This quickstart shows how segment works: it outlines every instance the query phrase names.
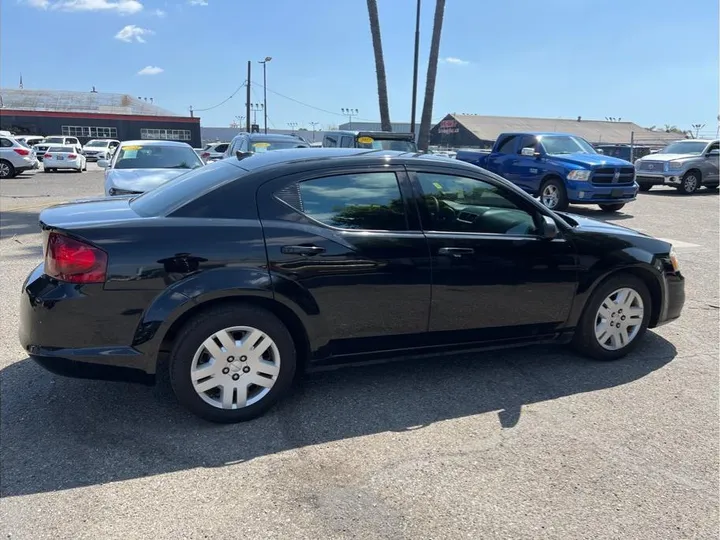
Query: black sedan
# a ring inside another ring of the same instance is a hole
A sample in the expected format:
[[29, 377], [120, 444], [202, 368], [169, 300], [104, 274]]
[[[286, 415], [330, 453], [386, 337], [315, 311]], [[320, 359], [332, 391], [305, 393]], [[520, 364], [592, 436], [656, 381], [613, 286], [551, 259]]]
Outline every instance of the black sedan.
[[143, 380], [167, 373], [179, 402], [195, 413], [211, 421], [232, 422], [258, 417], [289, 392], [296, 373], [325, 365], [449, 350], [476, 349], [543, 342], [570, 343], [585, 355], [600, 360], [619, 359], [639, 344], [646, 330], [679, 317], [684, 303], [684, 279], [670, 243], [625, 228], [569, 214], [552, 212], [503, 179], [471, 165], [434, 156], [353, 149], [293, 149], [212, 162], [139, 197], [85, 200], [47, 208], [40, 214], [46, 260], [31, 272], [22, 288], [20, 340], [28, 355], [52, 372], [78, 377]]

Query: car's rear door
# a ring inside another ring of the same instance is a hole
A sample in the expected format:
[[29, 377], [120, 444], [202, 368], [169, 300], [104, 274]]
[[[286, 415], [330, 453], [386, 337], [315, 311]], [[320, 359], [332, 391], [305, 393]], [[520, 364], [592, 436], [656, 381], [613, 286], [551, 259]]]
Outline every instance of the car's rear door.
[[403, 167], [378, 167], [360, 169], [338, 168], [277, 178], [262, 185], [257, 195], [259, 213], [264, 231], [270, 271], [276, 292], [295, 299], [319, 325], [332, 355], [352, 354], [417, 346], [418, 335], [427, 331], [431, 288], [431, 274], [427, 241], [420, 230], [417, 210], [408, 207], [407, 199], [413, 196]]
[[445, 168], [410, 170], [410, 176], [417, 194], [423, 229], [427, 237], [432, 260], [433, 278], [430, 331], [446, 333], [448, 341], [462, 342], [522, 339], [553, 333], [567, 320], [575, 293], [578, 275], [577, 259], [573, 245], [561, 236], [552, 240], [540, 237], [537, 232], [541, 217], [538, 210], [518, 193], [490, 177], [469, 171], [455, 171]]

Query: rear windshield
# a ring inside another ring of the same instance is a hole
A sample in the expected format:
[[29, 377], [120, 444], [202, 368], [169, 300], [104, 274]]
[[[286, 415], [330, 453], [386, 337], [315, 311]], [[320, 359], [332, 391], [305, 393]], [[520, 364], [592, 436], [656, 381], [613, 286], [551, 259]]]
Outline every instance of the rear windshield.
[[131, 208], [140, 216], [147, 217], [165, 216], [191, 201], [225, 183], [246, 175], [248, 171], [223, 161], [217, 161], [185, 173], [171, 182], [167, 182], [152, 190], [132, 199], [130, 203]]
[[204, 165], [193, 148], [181, 146], [161, 145], [129, 145], [121, 147], [113, 168], [118, 169], [132, 169], [136, 168], [147, 169], [193, 169]]
[[68, 146], [53, 146], [49, 148], [48, 147], [47, 152], [67, 153], [71, 153], [75, 152], [75, 148]]
[[107, 147], [109, 143], [109, 141], [99, 140], [92, 140], [85, 144], [87, 145], [84, 146], [91, 147]]
[[366, 143], [360, 142], [361, 136], [357, 142], [357, 147], [371, 149], [388, 150], [406, 152], [416, 152], [417, 150], [416, 144], [412, 141], [400, 140], [382, 140], [375, 139], [371, 142]]
[[252, 140], [250, 143], [251, 152], [258, 153], [273, 150], [299, 148], [307, 148], [308, 145], [299, 140], [295, 141], [270, 141]]

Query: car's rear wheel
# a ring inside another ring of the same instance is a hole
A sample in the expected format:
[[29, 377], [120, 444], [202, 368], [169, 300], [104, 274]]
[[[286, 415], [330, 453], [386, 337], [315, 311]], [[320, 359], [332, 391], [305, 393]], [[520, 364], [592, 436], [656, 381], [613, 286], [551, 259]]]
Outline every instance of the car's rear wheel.
[[602, 211], [607, 212], [616, 212], [623, 208], [626, 205], [623, 203], [615, 203], [613, 204], [600, 204], [599, 206]]
[[545, 181], [542, 186], [540, 192], [540, 202], [546, 207], [552, 210], [562, 211], [568, 208], [568, 201], [566, 191], [562, 181], [552, 178]]
[[692, 194], [696, 192], [701, 186], [701, 178], [699, 173], [693, 170], [691, 170], [684, 175], [678, 188], [681, 193], [688, 194]]
[[578, 325], [574, 339], [574, 345], [580, 352], [598, 360], [614, 360], [626, 355], [637, 346], [647, 329], [651, 312], [651, 299], [647, 286], [637, 276], [622, 274], [610, 278], [596, 289], [587, 304]]
[[6, 179], [13, 178], [16, 174], [14, 166], [9, 162], [5, 160], [0, 160], [0, 179]]
[[175, 394], [182, 405], [200, 417], [213, 422], [231, 423], [249, 420], [262, 415], [290, 391], [296, 368], [296, 351], [292, 337], [285, 325], [273, 314], [264, 309], [241, 305], [209, 310], [190, 321], [179, 332], [170, 357], [170, 381]]

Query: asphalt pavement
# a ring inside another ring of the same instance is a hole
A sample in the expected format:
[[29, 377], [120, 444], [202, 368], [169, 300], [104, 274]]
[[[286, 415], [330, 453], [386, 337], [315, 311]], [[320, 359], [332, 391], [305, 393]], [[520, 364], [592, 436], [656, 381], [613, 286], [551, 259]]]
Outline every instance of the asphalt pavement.
[[611, 538], [663, 539], [718, 538], [719, 418], [719, 200], [716, 190], [685, 197], [670, 189], [655, 188], [611, 218], [592, 209], [571, 208], [584, 215], [606, 219], [674, 242], [687, 280], [687, 300], [681, 320], [649, 332], [641, 348], [624, 360], [608, 363], [591, 362], [563, 348], [540, 347], [394, 363], [309, 375], [289, 399], [260, 420], [233, 426], [210, 425], [181, 410], [167, 388], [69, 379], [49, 374], [27, 358], [17, 341], [17, 306], [23, 279], [43, 255], [37, 220], [40, 209], [52, 203], [102, 194], [102, 172], [91, 164], [87, 173], [32, 173], [0, 182], [0, 325], [0, 440], [2, 447], [0, 475], [0, 530], [11, 539], [198, 538], [300, 539]]

